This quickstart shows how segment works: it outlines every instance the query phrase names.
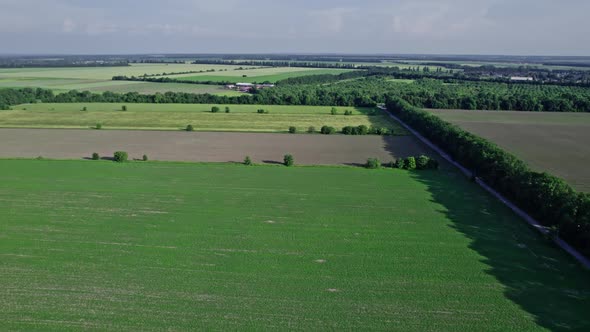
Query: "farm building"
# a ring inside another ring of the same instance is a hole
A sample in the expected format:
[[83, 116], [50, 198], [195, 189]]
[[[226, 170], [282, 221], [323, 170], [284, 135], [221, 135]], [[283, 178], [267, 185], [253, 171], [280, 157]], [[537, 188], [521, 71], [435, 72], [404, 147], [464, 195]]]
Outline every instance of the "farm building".
[[535, 80], [531, 77], [525, 77], [515, 76], [510, 78], [511, 81], [532, 81]]

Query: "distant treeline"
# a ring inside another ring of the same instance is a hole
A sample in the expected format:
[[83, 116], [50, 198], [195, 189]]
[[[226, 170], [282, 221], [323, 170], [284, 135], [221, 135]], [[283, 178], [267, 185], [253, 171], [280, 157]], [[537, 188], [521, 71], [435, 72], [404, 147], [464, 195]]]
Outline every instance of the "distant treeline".
[[104, 61], [97, 62], [91, 61], [87, 62], [83, 62], [63, 60], [50, 61], [30, 60], [31, 61], [25, 60], [1, 59], [0, 57], [0, 68], [47, 68], [82, 67], [120, 67], [129, 66], [129, 63], [127, 61], [123, 61], [103, 62]]
[[279, 61], [271, 60], [273, 61], [257, 60], [230, 60], [208, 59], [200, 59], [192, 62], [192, 64], [200, 64], [223, 65], [257, 66], [278, 67], [293, 67], [326, 68], [353, 69], [358, 68], [356, 64], [321, 62], [305, 62], [299, 61], [295, 62], [291, 61]]
[[161, 83], [175, 83], [194, 84], [198, 84], [200, 85], [204, 84], [209, 85], [225, 85], [230, 84], [233, 82], [225, 81], [216, 81], [206, 80], [204, 81], [188, 80], [180, 78], [174, 78], [158, 76], [159, 77], [141, 76], [137, 77], [133, 76], [132, 77], [122, 76], [114, 76], [111, 80], [120, 81], [139, 81]]
[[[494, 110], [565, 112], [590, 112], [590, 89], [575, 87], [531, 85], [481, 82], [444, 82], [440, 80], [420, 79], [412, 83], [402, 83], [376, 76], [340, 81], [336, 84], [281, 84], [272, 89], [254, 90], [254, 94], [235, 97], [168, 92], [163, 94], [143, 95], [136, 93], [119, 94], [108, 92], [101, 94], [74, 91], [53, 96], [48, 90], [36, 89], [0, 90], [0, 104], [5, 106], [38, 100], [48, 102], [118, 102], [167, 103], [206, 103], [239, 104], [302, 105], [371, 107], [386, 101], [388, 97], [398, 97], [417, 107], [440, 109]], [[36, 93], [41, 97], [31, 98]]]
[[454, 159], [472, 171], [489, 185], [536, 219], [545, 226], [553, 228], [560, 237], [589, 258], [590, 256], [590, 194], [578, 193], [562, 180], [547, 173], [538, 173], [531, 170], [526, 163], [506, 152], [494, 144], [413, 106], [407, 102], [398, 98], [392, 98], [387, 103], [387, 109], [399, 117], [423, 135], [445, 151]]

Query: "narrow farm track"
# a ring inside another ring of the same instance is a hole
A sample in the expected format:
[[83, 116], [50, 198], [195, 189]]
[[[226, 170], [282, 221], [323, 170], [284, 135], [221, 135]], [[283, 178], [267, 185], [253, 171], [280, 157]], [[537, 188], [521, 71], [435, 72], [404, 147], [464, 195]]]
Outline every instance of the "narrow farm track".
[[35, 158], [39, 156], [56, 159], [80, 159], [89, 157], [94, 152], [107, 157], [112, 156], [114, 151], [122, 150], [128, 152], [131, 158], [141, 158], [145, 153], [151, 160], [172, 161], [220, 162], [241, 162], [247, 154], [256, 162], [274, 163], [282, 161], [283, 156], [288, 153], [294, 155], [297, 164], [318, 165], [335, 165], [364, 163], [369, 158], [378, 158], [383, 161], [390, 161], [397, 157], [402, 157], [427, 153], [428, 150], [412, 137], [349, 136], [339, 135], [328, 136], [322, 135], [305, 135], [207, 132], [130, 131], [39, 129], [0, 129], [0, 158]]

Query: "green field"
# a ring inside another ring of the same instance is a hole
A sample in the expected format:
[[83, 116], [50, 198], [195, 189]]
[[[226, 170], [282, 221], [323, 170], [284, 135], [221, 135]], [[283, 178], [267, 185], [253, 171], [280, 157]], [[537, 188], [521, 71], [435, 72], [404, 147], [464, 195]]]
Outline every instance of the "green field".
[[590, 192], [590, 173], [587, 167], [590, 162], [590, 146], [586, 143], [590, 141], [590, 113], [527, 112], [489, 111], [439, 110], [428, 110], [445, 120], [458, 125], [467, 130], [492, 141], [529, 163], [531, 167], [538, 171], [545, 171], [564, 179], [579, 191]]
[[[89, 67], [67, 68], [34, 68], [0, 69], [0, 88], [20, 88], [25, 87], [50, 89], [57, 93], [73, 90], [88, 91], [99, 93], [107, 91], [123, 93], [136, 92], [144, 94], [163, 93], [168, 91], [194, 93], [207, 93], [223, 95], [237, 95], [232, 91], [228, 91], [221, 86], [171, 83], [136, 82], [126, 81], [112, 81], [113, 76], [141, 76], [145, 74], [152, 75], [156, 74], [203, 71], [203, 73], [195, 74], [173, 75], [167, 77], [189, 79], [196, 77], [194, 81], [241, 81], [248, 82], [259, 81], [270, 81], [275, 82], [282, 79], [300, 76], [320, 74], [339, 74], [350, 70], [331, 69], [297, 68], [258, 68], [244, 67], [246, 70], [235, 70], [241, 66], [223, 65], [177, 64], [134, 64], [126, 67]], [[241, 78], [245, 74], [249, 78]]]
[[454, 171], [416, 172], [393, 170], [372, 171], [359, 168], [246, 166], [211, 164], [149, 163], [116, 164], [109, 162], [71, 161], [0, 160], [0, 236], [1, 330], [327, 330], [474, 331], [588, 330], [590, 326], [590, 275], [560, 251], [551, 246], [504, 207]]
[[313, 75], [331, 74], [336, 75], [351, 71], [348, 69], [329, 69], [307, 68], [285, 67], [279, 67], [275, 68], [264, 68], [241, 70], [221, 71], [210, 73], [178, 75], [166, 76], [170, 78], [200, 82], [204, 81], [241, 83], [258, 83], [267, 82], [275, 83], [278, 81], [290, 78]]
[[[296, 126], [302, 131], [313, 125], [318, 131], [322, 125], [334, 126], [338, 130], [345, 126], [354, 125], [362, 125], [392, 128], [397, 135], [405, 135], [406, 131], [398, 124], [393, 122], [381, 111], [369, 108], [337, 107], [339, 115], [331, 115], [331, 107], [313, 106], [228, 105], [232, 112], [228, 114], [224, 113], [225, 105], [189, 104], [126, 104], [128, 111], [121, 111], [123, 104], [109, 103], [85, 103], [46, 104], [41, 103], [14, 106], [12, 110], [0, 111], [0, 127], [9, 128], [89, 128], [101, 122], [104, 129], [148, 129], [179, 130], [191, 123], [197, 131], [244, 131], [267, 132], [286, 132], [290, 126]], [[220, 106], [221, 113], [210, 113], [212, 106]], [[258, 109], [268, 110], [270, 114], [257, 114]], [[353, 112], [352, 116], [344, 116], [345, 109]], [[86, 106], [88, 111], [80, 111]], [[368, 115], [376, 111], [378, 115]]]

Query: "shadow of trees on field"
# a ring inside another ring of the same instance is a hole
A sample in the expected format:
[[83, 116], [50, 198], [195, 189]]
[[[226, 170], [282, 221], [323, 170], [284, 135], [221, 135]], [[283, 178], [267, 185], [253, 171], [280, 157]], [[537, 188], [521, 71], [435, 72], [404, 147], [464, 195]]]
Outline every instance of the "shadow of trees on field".
[[545, 328], [552, 330], [590, 331], [590, 272], [583, 269], [577, 262], [529, 227], [500, 202], [466, 179], [456, 171], [448, 169], [439, 171], [412, 172], [412, 177], [426, 185], [432, 197], [432, 201], [443, 206], [442, 213], [452, 221], [452, 228], [465, 235], [471, 242], [469, 247], [485, 258], [481, 261], [490, 267], [485, 271], [503, 284], [505, 297], [535, 317], [536, 323]]

